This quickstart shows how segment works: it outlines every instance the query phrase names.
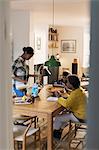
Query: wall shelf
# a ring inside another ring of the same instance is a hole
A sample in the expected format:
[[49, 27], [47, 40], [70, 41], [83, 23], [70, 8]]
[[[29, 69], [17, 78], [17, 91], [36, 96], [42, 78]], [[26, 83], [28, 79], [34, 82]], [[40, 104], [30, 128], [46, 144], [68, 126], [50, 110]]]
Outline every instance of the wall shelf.
[[57, 30], [56, 28], [49, 27], [48, 36], [48, 47], [51, 48], [58, 48], [58, 37], [59, 33], [58, 35]]

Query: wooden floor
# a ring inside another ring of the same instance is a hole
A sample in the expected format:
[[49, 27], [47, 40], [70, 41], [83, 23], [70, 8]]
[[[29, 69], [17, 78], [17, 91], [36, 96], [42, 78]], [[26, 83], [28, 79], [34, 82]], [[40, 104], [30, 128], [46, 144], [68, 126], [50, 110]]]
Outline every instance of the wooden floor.
[[[42, 120], [42, 118], [39, 122], [39, 123], [41, 127], [41, 144], [42, 150], [47, 150], [47, 139], [46, 135], [48, 134], [46, 134], [47, 128], [47, 124], [46, 120]], [[35, 144], [33, 141], [33, 138], [29, 138], [27, 141], [27, 146], [26, 150], [40, 150], [39, 144], [38, 140]], [[60, 142], [58, 142], [54, 141], [53, 144], [53, 150], [68, 150], [66, 146], [66, 140], [64, 137], [64, 140]], [[73, 141], [71, 144], [71, 148], [68, 149], [70, 150], [84, 150], [87, 148], [83, 148], [81, 147], [83, 146], [81, 142], [79, 145], [76, 149], [75, 148], [77, 145], [79, 141]], [[84, 136], [85, 134], [85, 132], [80, 132], [80, 130], [77, 134], [78, 139], [80, 136], [80, 138]], [[63, 138], [65, 134], [66, 136], [66, 132], [67, 134], [69, 127], [68, 129], [68, 125], [64, 130], [62, 134], [62, 136]], [[22, 150], [20, 149], [22, 148], [18, 149], [18, 150]]]

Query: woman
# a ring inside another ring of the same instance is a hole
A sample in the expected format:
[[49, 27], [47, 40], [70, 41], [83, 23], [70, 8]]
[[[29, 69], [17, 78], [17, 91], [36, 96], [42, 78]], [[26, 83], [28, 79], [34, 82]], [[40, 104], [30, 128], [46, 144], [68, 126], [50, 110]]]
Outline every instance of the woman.
[[26, 84], [27, 84], [29, 76], [30, 77], [35, 77], [35, 75], [30, 75], [29, 72], [29, 66], [25, 63], [27, 59], [28, 60], [34, 55], [34, 51], [32, 47], [24, 47], [23, 50], [23, 54], [16, 59], [13, 64], [12, 67], [13, 76], [11, 77], [15, 80], [13, 80], [14, 84], [13, 82], [14, 87], [19, 88], [17, 87], [24, 86]]
[[61, 138], [61, 134], [63, 129], [67, 124], [67, 122], [71, 120], [71, 121], [78, 122], [85, 122], [86, 118], [86, 107], [87, 103], [86, 96], [84, 92], [80, 87], [80, 82], [79, 78], [75, 75], [71, 75], [67, 76], [67, 81], [66, 85], [67, 89], [71, 91], [71, 92], [67, 99], [65, 99], [62, 97], [61, 96], [58, 100], [58, 103], [64, 107], [65, 108], [70, 110], [70, 113], [66, 113], [60, 114], [57, 116], [56, 116], [54, 124], [54, 137], [59, 139]]

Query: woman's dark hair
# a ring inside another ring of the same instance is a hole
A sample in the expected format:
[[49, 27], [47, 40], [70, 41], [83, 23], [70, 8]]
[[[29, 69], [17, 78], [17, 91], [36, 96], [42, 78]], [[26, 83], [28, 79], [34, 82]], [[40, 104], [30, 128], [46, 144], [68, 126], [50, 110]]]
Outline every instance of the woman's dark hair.
[[80, 81], [78, 77], [79, 76], [74, 75], [70, 75], [66, 78], [68, 78], [68, 80], [72, 86], [76, 89], [80, 87]]
[[34, 54], [34, 49], [31, 47], [24, 47], [23, 50], [24, 53], [27, 52], [27, 54]]

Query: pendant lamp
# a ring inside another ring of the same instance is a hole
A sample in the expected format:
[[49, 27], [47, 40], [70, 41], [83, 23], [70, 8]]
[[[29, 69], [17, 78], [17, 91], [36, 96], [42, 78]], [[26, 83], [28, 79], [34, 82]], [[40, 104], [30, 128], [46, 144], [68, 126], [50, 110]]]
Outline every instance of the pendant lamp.
[[[61, 66], [61, 63], [57, 60], [56, 59], [54, 55], [53, 54], [53, 45], [52, 47], [52, 54], [49, 60], [45, 62], [44, 66], [53, 67], [57, 67]], [[53, 28], [54, 26], [54, 0], [53, 1]]]
[[61, 66], [61, 63], [55, 59], [54, 55], [52, 55], [50, 59], [47, 61], [46, 61], [44, 65], [50, 67], [57, 67]]

